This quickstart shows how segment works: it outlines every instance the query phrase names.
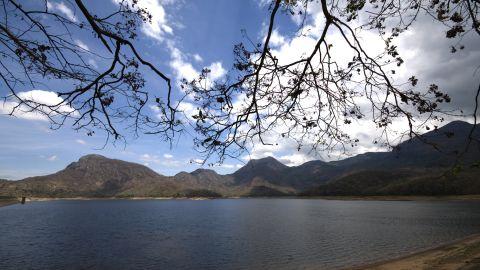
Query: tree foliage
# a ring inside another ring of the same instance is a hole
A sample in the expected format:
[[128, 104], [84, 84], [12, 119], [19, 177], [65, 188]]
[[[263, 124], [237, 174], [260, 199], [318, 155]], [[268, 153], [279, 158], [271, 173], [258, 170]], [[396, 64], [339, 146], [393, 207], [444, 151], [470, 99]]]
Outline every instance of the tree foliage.
[[[478, 12], [480, 5], [479, 1], [396, 1], [390, 0], [350, 1], [322, 0], [285, 1], [277, 0], [270, 5], [271, 12], [265, 42], [256, 44], [241, 43], [235, 46], [235, 59], [234, 70], [227, 81], [218, 82], [211, 87], [205, 87], [209, 70], [205, 70], [199, 80], [189, 82], [185, 81], [185, 85], [201, 104], [197, 118], [196, 129], [203, 137], [197, 139], [197, 146], [207, 154], [218, 153], [222, 156], [226, 155], [237, 156], [252, 143], [273, 144], [272, 131], [280, 131], [282, 136], [297, 140], [299, 149], [306, 145], [316, 150], [345, 149], [345, 145], [357, 145], [358, 139], [348, 136], [348, 125], [358, 119], [370, 117], [379, 129], [383, 129], [384, 143], [388, 144], [387, 129], [395, 119], [404, 118], [408, 123], [408, 136], [419, 136], [414, 127], [415, 121], [433, 119], [443, 121], [443, 114], [447, 112], [441, 110], [441, 103], [449, 103], [452, 98], [433, 83], [426, 89], [418, 89], [418, 80], [413, 74], [407, 82], [395, 82], [391, 76], [404, 62], [393, 41], [413, 24], [422, 12], [448, 27], [445, 38], [460, 39], [469, 32], [479, 33]], [[320, 3], [324, 20], [322, 30], [310, 52], [303, 56], [289, 61], [283, 61], [270, 46], [270, 42], [278, 13], [282, 11], [296, 15], [306, 14], [308, 8], [313, 2]], [[357, 37], [360, 30], [378, 32], [385, 42], [385, 49], [380, 55], [370, 55], [366, 50], [367, 45]], [[331, 52], [335, 46], [331, 33], [337, 33], [343, 38], [343, 46], [353, 54], [351, 62], [340, 64]], [[452, 53], [465, 48], [461, 44], [452, 48]], [[362, 23], [354, 28], [352, 21], [357, 19]], [[235, 101], [241, 98], [241, 106]]]
[[[86, 130], [90, 136], [98, 129], [104, 130], [115, 139], [121, 139], [123, 132], [119, 128], [120, 123], [134, 129], [136, 134], [140, 131], [157, 133], [169, 137], [175, 132], [178, 122], [175, 118], [175, 110], [171, 98], [172, 89], [170, 79], [136, 49], [134, 42], [137, 36], [138, 26], [151, 20], [152, 14], [137, 5], [137, 1], [119, 1], [118, 9], [104, 16], [93, 14], [82, 0], [67, 2], [81, 14], [82, 19], [67, 16], [52, 7], [47, 0], [37, 8], [28, 8], [23, 6], [21, 2], [12, 0], [2, 0], [0, 6], [2, 20], [0, 24], [0, 76], [4, 84], [10, 91], [9, 100], [15, 100], [16, 104], [10, 113], [38, 113], [48, 118], [55, 129], [61, 126], [68, 120], [72, 120], [75, 130]], [[72, 89], [57, 92], [62, 101], [53, 104], [17, 95], [22, 88], [43, 86], [45, 80], [57, 80], [72, 85]], [[161, 109], [162, 116], [157, 120], [149, 117], [144, 108], [151, 98], [148, 91], [144, 89], [145, 83], [142, 67], [149, 69], [165, 82], [163, 93], [164, 98], [155, 97], [155, 101]], [[93, 39], [99, 42], [106, 51], [107, 55], [102, 55], [79, 45], [76, 41], [79, 32], [89, 31]], [[87, 61], [91, 56], [97, 56], [108, 63], [103, 71]]]
[[[479, 11], [480, 0], [407, 0], [273, 0], [269, 7], [268, 27], [265, 39], [257, 43], [247, 38], [247, 42], [238, 44], [234, 48], [234, 66], [227, 78], [214, 82], [208, 82], [210, 70], [204, 69], [198, 79], [182, 82], [182, 87], [198, 106], [194, 127], [197, 132], [195, 144], [206, 155], [218, 154], [221, 160], [227, 156], [237, 157], [252, 143], [273, 144], [272, 131], [280, 132], [280, 136], [295, 139], [299, 148], [307, 146], [315, 150], [336, 149], [357, 144], [359, 138], [351, 138], [347, 131], [350, 124], [358, 119], [369, 118], [387, 135], [387, 129], [395, 119], [405, 119], [409, 127], [408, 136], [417, 136], [414, 124], [418, 119], [442, 119], [441, 103], [450, 102], [450, 96], [433, 83], [426, 89], [419, 89], [418, 78], [413, 74], [407, 82], [395, 82], [392, 76], [396, 68], [405, 63], [393, 41], [417, 21], [419, 16], [428, 16], [446, 27], [445, 38], [457, 40], [456, 45], [451, 47], [451, 54], [466, 48], [461, 43], [462, 37], [471, 33], [480, 35]], [[11, 92], [8, 98], [18, 101], [11, 114], [18, 110], [41, 113], [50, 119], [54, 128], [60, 127], [70, 118], [76, 130], [86, 130], [89, 135], [99, 128], [118, 139], [122, 137], [125, 125], [136, 133], [159, 134], [170, 140], [185, 124], [177, 118], [178, 104], [173, 102], [171, 80], [137, 50], [135, 44], [139, 25], [151, 21], [153, 15], [138, 6], [138, 0], [119, 0], [118, 9], [102, 16], [93, 13], [82, 0], [67, 2], [82, 14], [80, 20], [69, 18], [50, 8], [46, 0], [39, 9], [24, 8], [19, 1], [1, 0], [2, 20], [0, 24], [0, 77]], [[272, 34], [280, 12], [306, 17], [309, 5], [320, 4], [323, 24], [315, 44], [309, 53], [293, 60], [282, 60], [271, 45]], [[57, 92], [62, 101], [57, 104], [47, 104], [17, 95], [20, 88], [28, 86], [35, 87], [47, 79], [64, 81], [72, 85], [73, 89]], [[108, 54], [99, 56], [111, 63], [103, 70], [93, 67], [87, 60], [88, 54], [97, 54], [75, 44], [75, 34], [80, 31], [90, 31], [94, 40], [101, 44]], [[369, 55], [366, 44], [359, 39], [358, 31], [376, 31], [385, 42], [384, 51], [378, 55]], [[332, 40], [332, 33], [340, 34], [344, 46], [354, 57], [347, 63], [340, 63], [331, 52], [336, 45]], [[144, 73], [148, 69], [165, 82], [154, 98], [145, 87]], [[154, 119], [145, 112], [148, 102], [155, 102], [162, 116]]]

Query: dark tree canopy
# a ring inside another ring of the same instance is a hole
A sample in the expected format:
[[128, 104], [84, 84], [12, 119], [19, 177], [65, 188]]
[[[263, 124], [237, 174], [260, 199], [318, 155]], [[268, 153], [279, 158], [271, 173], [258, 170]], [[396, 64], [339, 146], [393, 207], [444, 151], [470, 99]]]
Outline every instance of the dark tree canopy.
[[[405, 62], [394, 44], [395, 38], [401, 35], [418, 20], [419, 16], [427, 16], [446, 27], [445, 38], [455, 41], [450, 52], [453, 58], [458, 50], [469, 50], [460, 43], [465, 35], [480, 35], [479, 11], [480, 1], [476, 0], [411, 0], [407, 1], [389, 0], [273, 0], [269, 5], [268, 29], [264, 40], [254, 42], [246, 36], [247, 42], [234, 46], [234, 65], [227, 77], [215, 82], [208, 82], [209, 69], [204, 69], [198, 79], [191, 81], [183, 80], [181, 86], [198, 107], [193, 126], [197, 133], [195, 137], [196, 146], [207, 156], [217, 154], [221, 162], [225, 156], [237, 157], [253, 143], [273, 144], [272, 131], [280, 132], [281, 136], [296, 140], [299, 148], [310, 147], [317, 151], [344, 148], [357, 143], [359, 138], [351, 138], [346, 131], [352, 122], [366, 118], [374, 122], [377, 127], [384, 130], [382, 138], [371, 138], [389, 145], [388, 128], [395, 119], [405, 119], [408, 124], [408, 136], [418, 136], [415, 127], [424, 125], [430, 130], [428, 119], [442, 120], [447, 111], [443, 110], [441, 104], [450, 102], [450, 96], [432, 82], [427, 89], [420, 89], [417, 78], [414, 73], [407, 82], [396, 82], [391, 75]], [[33, 10], [24, 8], [20, 1], [2, 0], [0, 10], [0, 77], [11, 92], [7, 99], [14, 99], [19, 103], [13, 110], [33, 111], [46, 115], [56, 129], [71, 120], [75, 129], [85, 130], [90, 134], [97, 129], [105, 130], [116, 139], [122, 138], [124, 130], [118, 128], [118, 122], [132, 129], [136, 133], [158, 134], [166, 139], [172, 139], [187, 123], [177, 116], [179, 103], [172, 100], [172, 88], [170, 79], [136, 49], [135, 44], [139, 25], [150, 21], [154, 15], [136, 5], [139, 0], [119, 1], [118, 9], [105, 16], [94, 14], [89, 10], [88, 3], [78, 0], [68, 2], [83, 16], [78, 20], [74, 20], [50, 9], [46, 0], [40, 8]], [[314, 3], [322, 5], [323, 25], [310, 52], [294, 60], [282, 60], [270, 44], [277, 17], [282, 13], [306, 16], [308, 7]], [[28, 85], [35, 87], [46, 79], [61, 80], [73, 85], [73, 89], [57, 92], [62, 101], [57, 104], [46, 104], [17, 95], [20, 88]], [[84, 49], [74, 42], [77, 31], [90, 31], [93, 39], [101, 44], [109, 55], [101, 55], [111, 63], [104, 71], [89, 65], [86, 56], [96, 53]], [[378, 55], [370, 55], [363, 41], [358, 38], [358, 31], [375, 31], [385, 42], [384, 51]], [[153, 96], [146, 90], [144, 72], [152, 72], [165, 82]], [[348, 63], [340, 63], [331, 52], [337, 46], [342, 46], [353, 56]], [[148, 102], [156, 103], [162, 116], [154, 119], [145, 112]], [[342, 44], [337, 44], [331, 39], [333, 32], [342, 38]], [[472, 93], [476, 105], [480, 88], [474, 87]], [[473, 114], [476, 123], [477, 106]]]

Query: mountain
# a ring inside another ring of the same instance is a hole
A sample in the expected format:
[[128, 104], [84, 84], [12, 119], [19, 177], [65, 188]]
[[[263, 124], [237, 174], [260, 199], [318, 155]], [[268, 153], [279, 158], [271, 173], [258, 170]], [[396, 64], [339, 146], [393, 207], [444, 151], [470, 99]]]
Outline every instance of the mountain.
[[[109, 159], [99, 155], [87, 155], [70, 164], [64, 169], [56, 173], [50, 175], [27, 178], [20, 181], [10, 181], [2, 186], [0, 193], [25, 194], [29, 196], [67, 197], [70, 196], [91, 196], [95, 197], [114, 196], [126, 194], [132, 195], [156, 194], [161, 195], [166, 194], [170, 194], [176, 191], [176, 186], [170, 178], [160, 175], [147, 167], [138, 164], [115, 159]], [[159, 186], [162, 187], [161, 191], [154, 190]]]
[[245, 187], [247, 196], [272, 196], [294, 194], [296, 190], [293, 186], [288, 183], [283, 176], [290, 168], [272, 157], [266, 157], [266, 158], [254, 160], [250, 160], [246, 165], [235, 172], [231, 175], [234, 180], [234, 185]]
[[[467, 152], [465, 151], [472, 125], [464, 122], [456, 121], [426, 133], [419, 138], [413, 138], [399, 144], [390, 152], [365, 153], [342, 160], [327, 162], [318, 160], [305, 163], [299, 166], [289, 167], [271, 157], [249, 161], [246, 165], [230, 175], [221, 175], [212, 170], [200, 169], [190, 172], [181, 172], [173, 176], [163, 176], [143, 165], [105, 157], [98, 155], [86, 155], [57, 173], [14, 181], [0, 180], [0, 196], [73, 197], [77, 196], [94, 197], [158, 197], [163, 196], [186, 197], [252, 196], [311, 195], [385, 195], [392, 194], [405, 195], [412, 194], [419, 195], [480, 193], [480, 171], [478, 167], [480, 159], [480, 145], [478, 140], [472, 140]], [[480, 130], [476, 129], [473, 135], [476, 139], [480, 138]], [[454, 174], [451, 169], [457, 164]]]
[[[329, 180], [321, 183], [316, 187], [304, 190], [303, 195], [386, 195], [393, 194], [400, 195], [469, 194], [480, 194], [477, 178], [480, 179], [480, 171], [476, 169], [480, 160], [480, 129], [476, 128], [468, 147], [469, 135], [473, 125], [459, 121], [454, 121], [438, 129], [426, 133], [419, 138], [414, 138], [401, 143], [390, 152], [378, 153], [366, 153], [340, 161], [330, 162], [338, 167]], [[450, 172], [455, 166], [460, 170], [456, 173]]]
[[[184, 196], [188, 197], [192, 194], [198, 193], [200, 191], [203, 193], [208, 190], [218, 194], [222, 194], [228, 196], [235, 194], [231, 194], [232, 190], [233, 178], [229, 176], [221, 175], [212, 170], [206, 169], [198, 169], [190, 173], [184, 172], [177, 173], [173, 178], [175, 182], [183, 192], [180, 192], [180, 196], [184, 195]], [[218, 197], [216, 196], [207, 196], [210, 197]]]
[[288, 167], [272, 157], [266, 157], [266, 158], [254, 160], [250, 160], [245, 166], [236, 171], [233, 175], [236, 184], [244, 184], [256, 179], [273, 182], [280, 177], [283, 171], [288, 169]]
[[457, 172], [447, 171], [432, 171], [427, 174], [420, 172], [402, 170], [390, 171], [364, 171], [352, 174], [330, 182], [326, 183], [300, 194], [304, 196], [366, 196], [389, 195], [418, 195], [429, 196], [452, 195], [457, 195], [480, 194], [480, 169], [477, 167], [467, 167]]

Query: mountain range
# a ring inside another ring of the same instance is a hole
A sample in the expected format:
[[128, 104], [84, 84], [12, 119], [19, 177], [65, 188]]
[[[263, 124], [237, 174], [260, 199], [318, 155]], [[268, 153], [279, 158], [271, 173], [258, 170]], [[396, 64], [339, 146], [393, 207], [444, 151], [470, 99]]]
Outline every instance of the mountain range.
[[419, 138], [413, 138], [401, 143], [388, 152], [373, 152], [362, 154], [342, 160], [326, 162], [321, 160], [309, 161], [299, 166], [289, 167], [272, 157], [249, 161], [246, 165], [231, 174], [221, 175], [210, 169], [198, 169], [190, 173], [181, 172], [173, 176], [164, 176], [142, 165], [96, 155], [87, 155], [72, 163], [62, 170], [53, 174], [28, 178], [16, 181], [0, 180], [0, 196], [61, 197], [185, 197], [262, 196], [300, 195], [304, 196], [331, 195], [433, 195], [480, 194], [480, 142], [480, 130], [476, 128], [467, 149], [468, 138], [473, 126], [467, 122], [455, 121], [442, 127], [426, 133]]

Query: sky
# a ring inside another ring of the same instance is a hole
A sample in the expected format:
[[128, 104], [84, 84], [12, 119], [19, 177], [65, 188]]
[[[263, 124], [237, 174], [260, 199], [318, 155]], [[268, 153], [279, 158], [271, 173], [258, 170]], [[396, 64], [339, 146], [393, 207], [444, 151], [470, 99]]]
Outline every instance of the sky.
[[[267, 0], [207, 0], [197, 1], [175, 0], [141, 0], [140, 3], [150, 10], [153, 16], [152, 22], [142, 25], [139, 36], [135, 44], [144, 57], [155, 64], [175, 81], [173, 89], [179, 93], [178, 82], [181, 78], [194, 79], [204, 66], [209, 67], [214, 78], [222, 78], [233, 65], [233, 45], [246, 40], [241, 31], [246, 31], [249, 38], [261, 42], [264, 37], [269, 14]], [[11, 105], [8, 100], [0, 106], [0, 178], [16, 180], [31, 176], [49, 174], [62, 169], [85, 154], [97, 154], [143, 164], [164, 175], [173, 175], [181, 171], [192, 171], [202, 166], [199, 162], [204, 157], [194, 149], [191, 134], [186, 133], [177, 138], [170, 144], [153, 135], [142, 135], [137, 138], [130, 136], [125, 142], [105, 143], [105, 137], [101, 133], [89, 137], [83, 131], [76, 132], [68, 124], [58, 130], [52, 130], [48, 121], [36, 114], [5, 115]], [[422, 83], [435, 82], [452, 97], [451, 108], [471, 111], [473, 107], [473, 95], [480, 77], [477, 69], [480, 62], [480, 41], [478, 36], [471, 35], [462, 40], [466, 47], [453, 57], [449, 52], [452, 41], [445, 38], [445, 29], [424, 16], [396, 41], [400, 52], [404, 57], [405, 63], [397, 76], [400, 81], [415, 73]], [[348, 156], [315, 152], [308, 149], [297, 151], [295, 142], [285, 141], [279, 145], [267, 146], [257, 144], [251, 147], [249, 152], [238, 159], [227, 159], [224, 163], [211, 168], [220, 173], [230, 173], [242, 166], [251, 158], [273, 156], [291, 167], [313, 159], [340, 159]], [[300, 26], [297, 18], [284, 13], [278, 18], [271, 44], [278, 54], [287, 58], [311, 50], [313, 36], [299, 36], [302, 27], [310, 27], [312, 32], [320, 22], [319, 9], [313, 6], [307, 15], [306, 25]], [[372, 151], [385, 151], [381, 147], [372, 144], [371, 138], [378, 132], [370, 123], [359, 121], [349, 131], [363, 140], [349, 155]], [[51, 94], [64, 86], [58, 82], [45, 82], [44, 88], [32, 89], [27, 87], [20, 90], [26, 95], [51, 100], [59, 98]], [[50, 8], [74, 20], [82, 21], [83, 17], [70, 2], [63, 0], [52, 0], [48, 2]], [[105, 53], [104, 48], [87, 33], [80, 33], [74, 36], [76, 44], [88, 50]], [[91, 11], [101, 13], [106, 10], [114, 10], [117, 3], [113, 1], [85, 1]], [[361, 37], [371, 52], [380, 51], [383, 45], [376, 35], [367, 32]], [[147, 87], [155, 88], [163, 82], [151, 74], [146, 74]], [[91, 58], [88, 62], [93, 66], [102, 66], [102, 58]], [[189, 114], [194, 108], [188, 101], [184, 106], [185, 114]], [[8, 90], [0, 83], [0, 96], [8, 96]], [[342, 48], [337, 51], [342, 58]], [[26, 6], [34, 1], [26, 1]]]

